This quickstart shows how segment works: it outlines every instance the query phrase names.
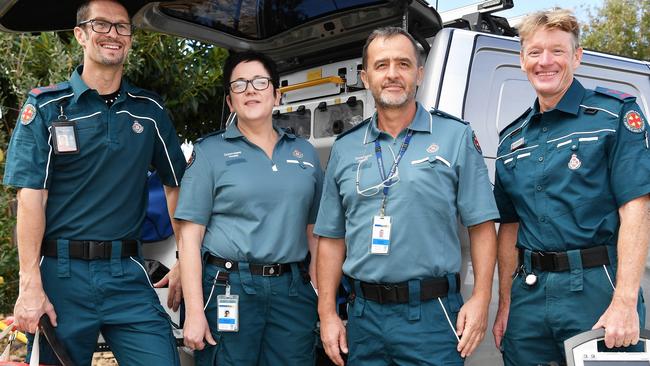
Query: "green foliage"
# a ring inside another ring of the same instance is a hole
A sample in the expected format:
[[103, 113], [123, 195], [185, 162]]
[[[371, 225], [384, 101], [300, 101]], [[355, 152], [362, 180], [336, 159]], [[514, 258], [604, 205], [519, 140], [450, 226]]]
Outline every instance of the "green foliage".
[[[0, 314], [12, 313], [13, 309], [13, 305], [18, 293], [18, 266], [17, 249], [14, 245], [12, 240], [15, 221], [13, 213], [13, 201], [14, 193], [12, 189], [2, 186], [0, 189], [0, 276], [4, 280], [0, 287]], [[6, 146], [7, 137], [4, 131], [0, 130], [0, 145]], [[0, 173], [4, 172], [4, 161], [0, 163]]]
[[[222, 118], [223, 94], [221, 79], [223, 61], [228, 54], [225, 50], [190, 40], [159, 34], [140, 32], [133, 37], [133, 48], [128, 59], [125, 74], [133, 84], [160, 94], [174, 119], [176, 128], [182, 138], [193, 140], [204, 134], [218, 129]], [[71, 32], [32, 35], [0, 33], [0, 107], [2, 114], [0, 121], [0, 156], [6, 153], [9, 137], [28, 92], [34, 87], [48, 85], [67, 80], [74, 69], [82, 60], [82, 52]], [[4, 280], [4, 284], [0, 284], [0, 313], [12, 313], [18, 286], [18, 268], [17, 251], [12, 241], [15, 219], [10, 209], [15, 193], [11, 188], [2, 186], [0, 190], [0, 275]], [[0, 157], [0, 177], [4, 171], [4, 161]]]
[[223, 101], [222, 72], [222, 65], [227, 55], [227, 51], [197, 41], [173, 37], [152, 33], [141, 33], [134, 38], [133, 47], [127, 66], [126, 74], [134, 84], [154, 91], [161, 95], [171, 113], [179, 134], [189, 140], [193, 140], [209, 132], [219, 129], [222, 116]]
[[589, 10], [589, 22], [583, 26], [583, 32], [582, 43], [583, 47], [594, 50], [644, 60], [650, 60], [650, 0], [605, 0], [601, 8]]

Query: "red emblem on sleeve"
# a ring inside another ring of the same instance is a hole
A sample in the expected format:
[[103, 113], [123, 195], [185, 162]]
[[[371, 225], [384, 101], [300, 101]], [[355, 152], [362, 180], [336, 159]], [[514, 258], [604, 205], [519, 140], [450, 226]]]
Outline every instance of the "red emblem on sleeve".
[[21, 124], [26, 125], [27, 125], [32, 122], [35, 117], [36, 113], [36, 110], [33, 104], [28, 104], [23, 108], [20, 119]]
[[630, 131], [634, 133], [639, 133], [645, 130], [645, 122], [641, 116], [637, 111], [630, 111], [625, 114], [624, 119], [624, 124], [626, 128]]

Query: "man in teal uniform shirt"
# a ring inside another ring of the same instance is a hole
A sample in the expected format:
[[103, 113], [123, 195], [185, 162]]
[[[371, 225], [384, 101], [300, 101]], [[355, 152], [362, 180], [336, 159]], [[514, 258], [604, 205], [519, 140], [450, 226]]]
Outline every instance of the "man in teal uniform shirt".
[[[19, 328], [35, 333], [40, 316], [46, 313], [76, 365], [90, 365], [99, 332], [103, 335], [120, 363], [131, 365], [173, 365], [179, 362], [169, 320], [150, 283], [141, 259], [138, 241], [146, 207], [147, 169], [153, 164], [165, 185], [170, 211], [174, 208], [185, 163], [174, 128], [159, 98], [154, 94], [133, 86], [122, 78], [123, 65], [130, 47], [132, 27], [127, 11], [120, 3], [111, 1], [90, 1], [79, 8], [74, 34], [84, 51], [84, 64], [76, 69], [68, 81], [49, 87], [32, 89], [22, 110], [9, 146], [4, 183], [18, 188], [17, 234], [20, 264], [20, 292], [14, 309]], [[42, 342], [41, 362], [51, 364], [56, 363]]]
[[563, 340], [592, 328], [605, 328], [605, 343], [608, 348], [635, 345], [645, 318], [645, 310], [639, 288], [644, 269], [649, 237], [647, 196], [650, 191], [650, 153], [646, 121], [633, 96], [603, 88], [588, 91], [574, 77], [575, 70], [580, 65], [582, 50], [579, 46], [579, 26], [574, 16], [567, 10], [554, 10], [534, 14], [525, 19], [520, 27], [521, 47], [521, 66], [538, 95], [534, 105], [501, 133], [496, 164], [495, 195], [501, 218], [498, 243], [500, 294], [499, 309], [493, 330], [497, 346], [503, 348], [505, 365], [564, 364]]
[[[438, 111], [429, 112], [415, 101], [415, 91], [423, 76], [414, 39], [402, 29], [389, 27], [375, 30], [364, 46], [362, 80], [373, 95], [377, 108], [375, 116], [339, 137], [333, 147], [325, 176], [321, 204], [314, 232], [320, 235], [318, 268], [321, 335], [327, 355], [338, 365], [344, 364], [340, 352], [349, 353], [349, 365], [438, 365], [461, 364], [482, 340], [487, 326], [487, 314], [496, 253], [496, 235], [493, 221], [498, 215], [480, 148], [471, 128], [464, 122]], [[464, 306], [459, 292], [461, 255], [457, 216], [469, 230], [475, 279], [473, 295]], [[336, 293], [342, 272], [352, 280], [354, 290], [349, 303], [347, 332], [336, 312]]]

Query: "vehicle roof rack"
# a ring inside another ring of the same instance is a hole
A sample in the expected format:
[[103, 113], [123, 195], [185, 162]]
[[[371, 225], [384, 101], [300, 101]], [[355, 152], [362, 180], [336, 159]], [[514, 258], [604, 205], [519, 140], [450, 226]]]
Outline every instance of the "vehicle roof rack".
[[493, 14], [500, 11], [510, 9], [514, 7], [514, 0], [487, 0], [439, 13], [443, 22], [443, 27], [448, 28], [457, 28], [470, 30], [479, 32], [496, 34], [507, 36], [517, 36], [517, 30], [509, 24], [507, 19]]

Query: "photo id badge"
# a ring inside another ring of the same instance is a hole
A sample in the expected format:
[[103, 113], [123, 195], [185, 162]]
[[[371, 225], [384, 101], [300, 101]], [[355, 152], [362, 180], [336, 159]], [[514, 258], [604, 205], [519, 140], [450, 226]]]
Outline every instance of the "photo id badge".
[[53, 146], [55, 154], [77, 154], [79, 151], [78, 144], [78, 140], [76, 132], [76, 123], [73, 121], [56, 121], [52, 123], [52, 136]]
[[370, 250], [370, 254], [381, 254], [385, 255], [389, 254], [390, 243], [391, 225], [391, 216], [374, 216], [373, 223], [372, 234], [372, 238]]
[[239, 328], [238, 306], [239, 296], [229, 294], [228, 287], [226, 295], [221, 295], [217, 296], [218, 314], [218, 331], [223, 332], [238, 332]]

